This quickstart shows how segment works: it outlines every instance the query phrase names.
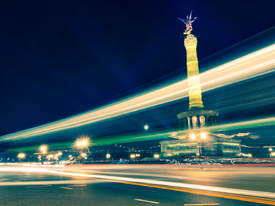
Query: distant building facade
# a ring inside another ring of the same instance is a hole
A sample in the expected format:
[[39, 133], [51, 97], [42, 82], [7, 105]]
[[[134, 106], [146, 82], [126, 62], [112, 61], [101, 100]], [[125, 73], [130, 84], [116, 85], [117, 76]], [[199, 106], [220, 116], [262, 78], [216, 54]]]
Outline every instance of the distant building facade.
[[174, 140], [164, 141], [160, 142], [161, 146], [161, 152], [163, 157], [182, 156], [198, 156], [196, 155], [205, 156], [237, 156], [235, 155], [241, 153], [241, 149], [240, 140], [231, 139], [227, 139], [214, 137], [209, 135], [206, 140], [202, 142], [194, 141], [190, 140], [189, 138], [181, 140]]

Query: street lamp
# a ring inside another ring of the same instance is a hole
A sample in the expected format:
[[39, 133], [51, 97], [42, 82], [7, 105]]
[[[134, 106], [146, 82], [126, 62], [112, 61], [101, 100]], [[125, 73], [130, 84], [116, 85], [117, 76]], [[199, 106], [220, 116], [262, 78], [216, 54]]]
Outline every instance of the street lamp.
[[82, 148], [87, 147], [89, 142], [89, 138], [83, 138], [76, 140], [76, 146], [82, 149]]
[[196, 139], [196, 135], [197, 134], [192, 133], [191, 132], [190, 137], [192, 140], [195, 140], [195, 138], [197, 142], [197, 144], [199, 148], [199, 152], [195, 154], [197, 155], [201, 155], [202, 153], [202, 145], [203, 141], [207, 138], [207, 134], [203, 132], [201, 133], [200, 134], [200, 138], [199, 138]]
[[202, 139], [206, 139], [207, 135], [206, 137], [206, 133], [201, 133], [201, 137]]
[[193, 141], [196, 137], [196, 135], [192, 133], [190, 136], [190, 137]]
[[45, 161], [45, 154], [47, 153], [47, 149], [48, 149], [46, 145], [41, 145], [40, 148], [41, 153], [42, 151], [43, 157], [43, 161]]
[[20, 159], [24, 159], [26, 155], [25, 153], [19, 153], [17, 157]]
[[135, 154], [131, 154], [130, 157], [130, 158], [134, 159], [135, 158]]
[[273, 151], [273, 148], [269, 148], [269, 151]]
[[106, 159], [107, 157], [109, 159], [111, 156], [108, 152], [106, 155]]
[[87, 148], [88, 152], [89, 152], [88, 146], [89, 142], [89, 138], [87, 137], [83, 137], [79, 139], [77, 139], [75, 143], [78, 148], [80, 148], [81, 152], [80, 150], [80, 154], [81, 160], [80, 158], [80, 163], [82, 162], [83, 158], [86, 159], [87, 159], [87, 155], [86, 153], [82, 153], [82, 150], [85, 148]]
[[158, 154], [154, 154], [154, 158], [157, 159], [161, 156]]
[[45, 153], [42, 151], [47, 151], [47, 146], [43, 145], [39, 147], [41, 148], [39, 149], [43, 152], [41, 153]]

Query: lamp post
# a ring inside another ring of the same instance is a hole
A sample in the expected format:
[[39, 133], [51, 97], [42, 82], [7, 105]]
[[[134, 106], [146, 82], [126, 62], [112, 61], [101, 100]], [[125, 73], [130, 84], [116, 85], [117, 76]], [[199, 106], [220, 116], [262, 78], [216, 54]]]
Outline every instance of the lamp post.
[[45, 145], [41, 145], [43, 146], [40, 146], [40, 151], [41, 151], [43, 155], [43, 159], [45, 162], [45, 154], [47, 154], [47, 149], [49, 148]]
[[192, 140], [197, 141], [199, 149], [199, 151], [198, 155], [202, 155], [202, 145], [203, 141], [207, 138], [207, 134], [203, 132], [197, 135], [193, 133], [192, 133], [189, 135]]
[[26, 157], [26, 154], [24, 153], [19, 153], [17, 157], [18, 157], [20, 161]]
[[[80, 153], [81, 161], [80, 159], [81, 163], [83, 158], [87, 158], [87, 154], [86, 153], [83, 153], [83, 149], [87, 148], [88, 149], [89, 142], [89, 138], [87, 137], [83, 137], [81, 138], [76, 140], [75, 144], [77, 148], [78, 147], [80, 149]], [[85, 154], [85, 157], [84, 155]]]

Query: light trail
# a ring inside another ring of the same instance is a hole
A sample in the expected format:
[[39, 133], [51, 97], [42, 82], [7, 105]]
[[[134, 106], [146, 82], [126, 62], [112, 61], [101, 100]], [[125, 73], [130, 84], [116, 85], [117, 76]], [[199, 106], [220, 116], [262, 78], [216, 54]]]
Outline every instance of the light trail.
[[[124, 143], [137, 142], [151, 140], [156, 140], [164, 139], [170, 137], [174, 132], [179, 136], [186, 135], [191, 132], [201, 132], [201, 129], [192, 129], [194, 130], [189, 130], [169, 132], [163, 132], [143, 134], [141, 133], [136, 133], [122, 134], [105, 137], [98, 138], [93, 140], [91, 144], [94, 146], [98, 146], [114, 144], [120, 144]], [[275, 126], [275, 117], [270, 117], [268, 118], [257, 119], [246, 121], [238, 122], [203, 128], [203, 131], [213, 133], [217, 132], [232, 131], [243, 129], [249, 129], [254, 128], [271, 126]], [[65, 149], [72, 146], [75, 142], [63, 142], [59, 143], [52, 143], [47, 145], [55, 150], [61, 149]], [[33, 151], [37, 150], [37, 146], [30, 146], [28, 147], [24, 147], [8, 149], [5, 151], [10, 152], [22, 152]], [[42, 165], [45, 166], [47, 165]]]
[[[116, 117], [141, 110], [180, 99], [188, 97], [188, 90], [188, 81], [187, 79], [168, 86], [123, 100], [117, 102], [98, 109], [91, 110], [74, 116], [50, 123], [17, 132], [0, 137], [0, 141], [21, 139], [65, 130], [90, 124], [111, 118]], [[203, 92], [230, 84], [241, 81], [261, 75], [272, 72], [274, 71], [275, 61], [275, 44], [272, 45], [247, 55], [212, 69], [201, 74], [200, 76], [202, 92]]]
[[40, 181], [32, 181], [14, 182], [0, 182], [0, 186], [22, 186], [31, 185], [36, 186], [36, 187], [40, 185], [45, 185], [43, 186], [48, 187], [49, 183], [51, 185], [70, 185], [77, 186], [74, 184], [79, 184], [79, 183], [83, 184], [87, 184], [98, 183], [103, 182], [99, 180], [83, 180], [77, 179], [79, 180], [54, 180], [46, 181], [48, 180]]
[[[16, 168], [8, 167], [6, 168], [0, 168], [0, 171], [26, 172], [41, 172], [50, 174], [63, 175], [75, 177], [79, 177], [92, 178], [108, 180], [113, 181], [117, 181], [123, 183], [137, 183], [155, 185], [167, 186], [180, 188], [184, 188], [201, 190], [213, 192], [217, 192], [233, 194], [253, 196], [254, 197], [275, 198], [275, 193], [271, 192], [258, 191], [241, 189], [229, 188], [203, 185], [184, 183], [165, 181], [145, 179], [126, 177], [113, 176], [105, 175], [98, 175], [82, 174], [65, 172], [48, 170], [44, 169], [34, 168]], [[34, 185], [34, 181], [28, 181], [21, 183], [16, 184], [19, 185], [28, 185], [26, 184]], [[16, 185], [14, 182], [11, 184], [5, 182], [0, 184], [0, 186]], [[39, 185], [43, 185], [43, 181], [39, 181]]]

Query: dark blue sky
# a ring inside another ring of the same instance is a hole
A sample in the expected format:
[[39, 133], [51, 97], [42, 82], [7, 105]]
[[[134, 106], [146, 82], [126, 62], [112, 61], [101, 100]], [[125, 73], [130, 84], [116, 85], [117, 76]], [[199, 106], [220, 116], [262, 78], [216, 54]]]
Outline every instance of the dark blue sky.
[[176, 18], [180, 17], [184, 18], [192, 10], [197, 19], [193, 25], [193, 32], [198, 38], [198, 56], [200, 60], [274, 26], [275, 24], [275, 0], [234, 0], [222, 1], [206, 0], [202, 1], [166, 0], [128, 0], [106, 1], [102, 0], [72, 1], [67, 0], [27, 1], [16, 0], [0, 2], [0, 94], [1, 98], [0, 109], [0, 128], [9, 132], [13, 132], [57, 120], [98, 106], [111, 101], [110, 99], [176, 71], [185, 66], [185, 50], [183, 44], [185, 25]]

